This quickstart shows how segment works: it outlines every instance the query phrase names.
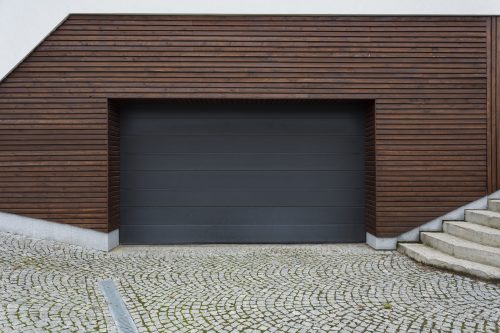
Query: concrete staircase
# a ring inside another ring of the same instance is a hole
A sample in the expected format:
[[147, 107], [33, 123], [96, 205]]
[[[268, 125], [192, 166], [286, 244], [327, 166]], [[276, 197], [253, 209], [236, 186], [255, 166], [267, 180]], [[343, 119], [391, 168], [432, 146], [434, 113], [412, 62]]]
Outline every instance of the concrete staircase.
[[500, 200], [488, 200], [488, 210], [465, 210], [465, 221], [443, 221], [443, 232], [420, 232], [421, 243], [398, 243], [398, 250], [410, 257], [422, 263], [471, 275], [490, 280], [500, 281]]

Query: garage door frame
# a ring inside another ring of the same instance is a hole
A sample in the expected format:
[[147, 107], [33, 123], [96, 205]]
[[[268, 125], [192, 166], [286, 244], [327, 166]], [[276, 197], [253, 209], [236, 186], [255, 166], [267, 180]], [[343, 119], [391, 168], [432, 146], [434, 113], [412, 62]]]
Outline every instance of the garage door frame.
[[[108, 142], [109, 146], [108, 165], [108, 188], [109, 192], [108, 201], [108, 214], [111, 226], [118, 229], [120, 225], [120, 126], [119, 105], [131, 101], [135, 102], [140, 101], [146, 102], [191, 101], [202, 101], [206, 100], [215, 101], [255, 101], [255, 99], [248, 100], [239, 98], [235, 99], [230, 98], [218, 99], [192, 98], [188, 99], [170, 98], [158, 100], [139, 98], [141, 99], [108, 99]], [[365, 191], [364, 209], [365, 231], [376, 235], [375, 225], [376, 209], [375, 158], [375, 117], [376, 101], [371, 99], [358, 99], [354, 100], [350, 99], [341, 100], [337, 99], [293, 99], [278, 99], [281, 101], [303, 101], [346, 102], [366, 103], [365, 126], [365, 154], [364, 158], [365, 168], [364, 193]], [[259, 99], [259, 101], [274, 101], [277, 99]]]

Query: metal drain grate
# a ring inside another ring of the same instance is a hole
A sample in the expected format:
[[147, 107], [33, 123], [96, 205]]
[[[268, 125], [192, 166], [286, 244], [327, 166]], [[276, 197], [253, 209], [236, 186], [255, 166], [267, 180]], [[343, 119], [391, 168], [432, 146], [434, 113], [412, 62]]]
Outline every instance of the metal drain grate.
[[110, 279], [108, 279], [99, 281], [100, 287], [104, 295], [118, 331], [118, 333], [139, 333], [127, 309], [125, 304], [122, 299], [114, 282]]

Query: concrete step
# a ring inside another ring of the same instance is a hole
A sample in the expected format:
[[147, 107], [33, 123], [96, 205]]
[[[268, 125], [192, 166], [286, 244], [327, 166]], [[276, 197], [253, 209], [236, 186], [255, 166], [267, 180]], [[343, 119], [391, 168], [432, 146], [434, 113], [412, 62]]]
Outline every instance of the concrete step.
[[484, 245], [496, 247], [500, 247], [500, 229], [491, 228], [486, 226], [481, 225], [462, 221], [444, 221], [443, 226], [444, 231], [449, 234], [466, 240]]
[[421, 232], [421, 239], [424, 244], [449, 255], [459, 258], [475, 262], [500, 268], [500, 248], [483, 245], [466, 240], [446, 233], [438, 232]]
[[487, 210], [465, 210], [465, 221], [467, 222], [474, 223], [498, 229], [500, 229], [500, 213]]
[[488, 210], [500, 213], [500, 200], [494, 199], [490, 199], [488, 202]]
[[486, 265], [454, 257], [422, 244], [412, 243], [400, 243], [398, 246], [398, 251], [421, 263], [470, 275], [494, 281], [500, 281], [500, 268]]

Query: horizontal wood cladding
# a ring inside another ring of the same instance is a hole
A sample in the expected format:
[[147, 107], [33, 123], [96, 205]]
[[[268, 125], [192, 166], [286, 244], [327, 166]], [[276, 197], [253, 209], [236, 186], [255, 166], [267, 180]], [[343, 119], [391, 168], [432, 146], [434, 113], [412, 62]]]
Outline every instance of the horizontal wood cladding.
[[372, 234], [376, 234], [376, 207], [377, 203], [376, 198], [376, 159], [375, 136], [375, 104], [373, 104], [370, 111], [365, 114], [365, 185], [365, 207], [364, 211], [365, 219], [365, 225], [366, 231]]
[[108, 202], [107, 206], [108, 210], [108, 228], [113, 230], [119, 227], [120, 217], [120, 139], [120, 118], [117, 105], [114, 102], [110, 101], [108, 108], [108, 120], [109, 124], [108, 129]]
[[499, 46], [500, 38], [500, 20], [496, 17], [492, 17], [488, 26], [488, 84], [488, 102], [487, 106], [488, 116], [488, 167], [489, 191], [491, 192], [500, 188], [500, 145], [498, 141], [500, 137], [500, 69], [499, 65], [500, 59], [500, 50]]
[[373, 140], [369, 147], [367, 163], [367, 230], [381, 236], [392, 236], [409, 230], [487, 193], [488, 177], [487, 138], [488, 116], [488, 47], [491, 43], [491, 18], [485, 17], [237, 16], [82, 15], [72, 15], [0, 84], [0, 210], [106, 231], [118, 227], [118, 218], [116, 214], [118, 177], [115, 171], [117, 160], [118, 117], [112, 109], [108, 112], [108, 100], [145, 98], [326, 99], [359, 99], [376, 100], [375, 117], [367, 121], [368, 136]]

